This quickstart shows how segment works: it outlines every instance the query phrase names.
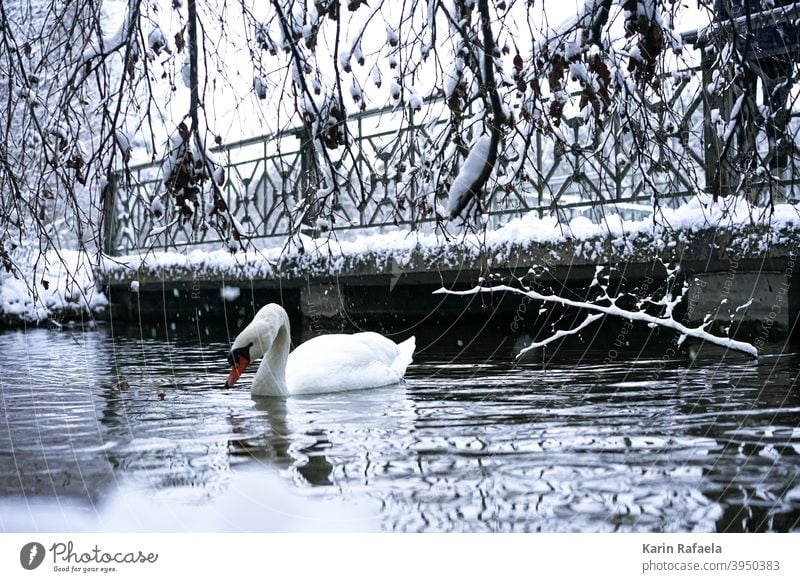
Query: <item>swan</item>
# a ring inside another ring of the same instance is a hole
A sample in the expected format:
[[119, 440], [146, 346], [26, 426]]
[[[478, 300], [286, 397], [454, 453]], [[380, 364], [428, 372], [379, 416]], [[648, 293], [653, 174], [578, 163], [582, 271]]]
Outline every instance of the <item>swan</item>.
[[414, 335], [399, 344], [377, 333], [370, 332], [322, 335], [303, 343], [290, 353], [290, 327], [288, 315], [280, 305], [268, 304], [260, 309], [250, 324], [245, 327], [234, 340], [228, 360], [232, 367], [224, 386], [232, 387], [252, 361], [262, 357], [251, 391], [252, 396], [284, 396], [342, 391], [381, 387], [401, 383], [407, 367], [412, 361], [415, 344]]

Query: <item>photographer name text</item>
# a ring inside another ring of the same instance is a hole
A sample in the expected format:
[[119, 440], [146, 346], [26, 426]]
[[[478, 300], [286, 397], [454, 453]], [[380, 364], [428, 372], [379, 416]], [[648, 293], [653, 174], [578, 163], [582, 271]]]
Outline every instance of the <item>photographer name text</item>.
[[646, 543], [642, 544], [642, 553], [647, 554], [722, 554], [722, 547], [717, 544], [700, 544], [695, 542], [691, 544], [650, 544]]

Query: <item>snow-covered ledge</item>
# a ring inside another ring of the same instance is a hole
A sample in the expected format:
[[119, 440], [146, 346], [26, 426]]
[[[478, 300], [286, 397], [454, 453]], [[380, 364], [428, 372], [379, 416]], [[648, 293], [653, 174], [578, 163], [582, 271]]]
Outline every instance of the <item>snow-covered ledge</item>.
[[[769, 216], [764, 209], [753, 209], [744, 203], [726, 208], [698, 198], [678, 209], [665, 209], [655, 218], [624, 222], [616, 215], [608, 215], [604, 224], [594, 224], [582, 216], [562, 225], [555, 218], [527, 215], [483, 236], [463, 236], [446, 241], [431, 234], [401, 232], [334, 239], [302, 239], [302, 251], [298, 243], [233, 254], [225, 250], [208, 251], [160, 252], [105, 260], [101, 276], [118, 297], [135, 281], [141, 290], [188, 284], [210, 288], [228, 285], [292, 288], [341, 283], [385, 286], [387, 293], [399, 278], [403, 284], [475, 283], [478, 276], [491, 272], [522, 277], [533, 266], [547, 266], [554, 277], [579, 283], [591, 280], [597, 264], [615, 265], [635, 280], [656, 262], [679, 264], [691, 286], [688, 299], [702, 295], [702, 304], [697, 300], [690, 311], [701, 320], [711, 311], [720, 319], [745, 316], [770, 317], [775, 287], [798, 280], [794, 262], [800, 240], [800, 210], [794, 205], [779, 205]], [[796, 308], [798, 290], [796, 283], [791, 293], [786, 289], [780, 323], [787, 325], [790, 312]]]

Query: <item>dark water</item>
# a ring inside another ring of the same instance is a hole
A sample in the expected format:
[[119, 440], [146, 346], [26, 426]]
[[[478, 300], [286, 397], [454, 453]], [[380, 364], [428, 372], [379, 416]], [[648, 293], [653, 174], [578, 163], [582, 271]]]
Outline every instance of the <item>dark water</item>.
[[83, 331], [28, 330], [0, 333], [0, 530], [102, 529], [231, 530], [340, 529], [402, 531], [787, 531], [800, 529], [800, 395], [796, 384], [799, 356], [778, 345], [756, 363], [736, 356], [722, 360], [719, 352], [666, 360], [660, 348], [609, 360], [604, 349], [551, 351], [536, 360], [515, 366], [513, 345], [505, 340], [478, 339], [463, 348], [453, 341], [422, 343], [405, 385], [387, 389], [281, 400], [251, 400], [248, 375], [235, 390], [222, 389], [227, 341], [223, 334], [208, 342], [154, 339], [149, 331], [123, 334], [103, 328]]

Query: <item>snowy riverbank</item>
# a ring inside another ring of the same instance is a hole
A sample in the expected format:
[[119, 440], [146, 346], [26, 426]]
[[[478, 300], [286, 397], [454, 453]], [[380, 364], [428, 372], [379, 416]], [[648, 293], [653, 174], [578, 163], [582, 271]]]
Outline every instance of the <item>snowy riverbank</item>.
[[108, 305], [107, 297], [97, 288], [95, 270], [90, 256], [83, 252], [71, 250], [62, 250], [57, 253], [53, 251], [47, 252], [36, 261], [38, 254], [32, 252], [19, 256], [17, 262], [19, 269], [17, 273], [3, 272], [0, 276], [0, 323], [13, 324], [40, 323], [48, 321], [52, 317], [60, 316], [103, 315]]

